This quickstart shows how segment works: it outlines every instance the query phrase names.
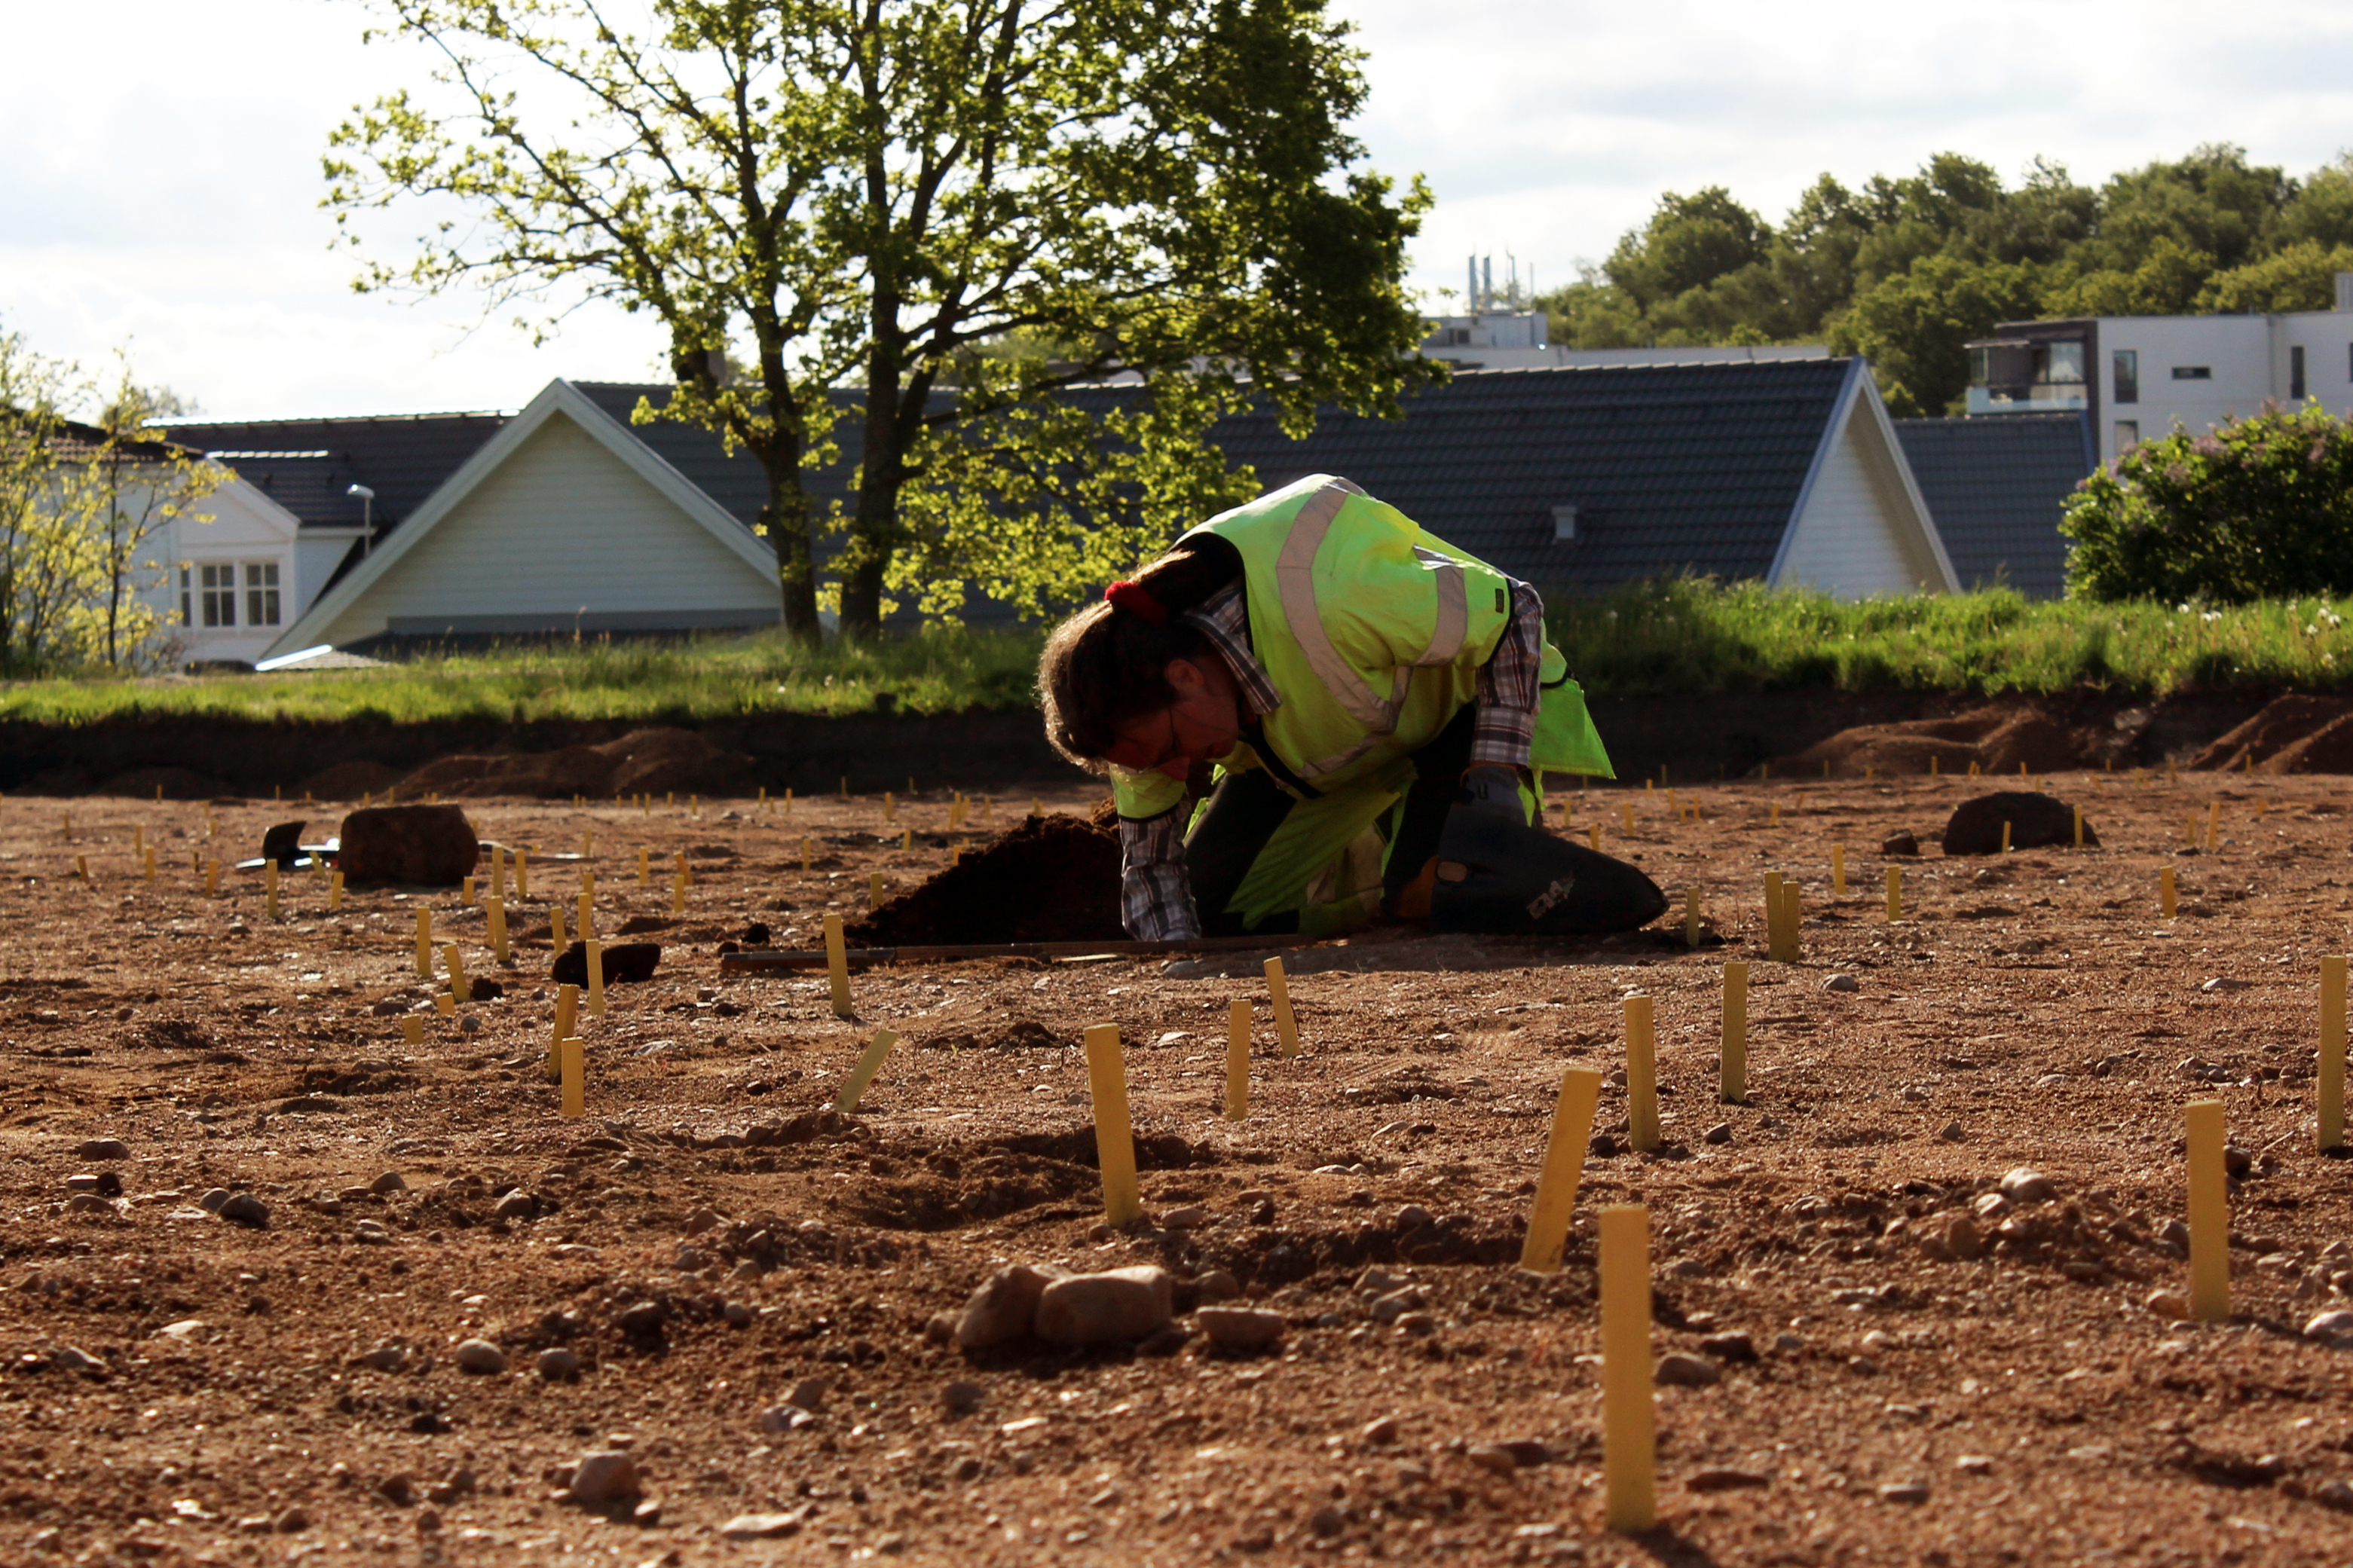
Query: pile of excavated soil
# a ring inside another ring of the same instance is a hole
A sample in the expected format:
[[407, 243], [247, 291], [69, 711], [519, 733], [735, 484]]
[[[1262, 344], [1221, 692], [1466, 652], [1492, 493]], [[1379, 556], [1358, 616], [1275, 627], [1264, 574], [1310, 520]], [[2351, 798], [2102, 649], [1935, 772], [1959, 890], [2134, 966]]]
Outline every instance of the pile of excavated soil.
[[1967, 775], [1973, 763], [1982, 773], [2047, 773], [2110, 763], [2126, 753], [2130, 739], [2112, 724], [2070, 725], [2037, 701], [2012, 700], [1989, 702], [1947, 718], [1860, 726], [1837, 732], [1803, 752], [1773, 760], [1768, 765], [1776, 773], [1792, 776], [1820, 776], [1827, 761], [1835, 775], [1861, 775], [1868, 770], [1888, 774], [1929, 773], [1932, 762], [1941, 773]]
[[356, 760], [336, 763], [303, 779], [297, 787], [299, 791], [319, 800], [335, 801], [354, 800], [380, 794], [395, 786], [403, 775], [401, 771], [376, 761]]
[[685, 792], [719, 793], [741, 785], [749, 759], [716, 746], [695, 731], [673, 728], [639, 730], [601, 745], [566, 747], [545, 752], [484, 755], [458, 754], [437, 759], [398, 781], [395, 798], [520, 796], [547, 798]]
[[155, 766], [132, 770], [109, 778], [98, 792], [110, 796], [173, 800], [199, 800], [233, 793], [216, 778], [179, 766]]
[[1124, 936], [1119, 908], [1120, 849], [1115, 831], [1072, 816], [1057, 815], [1031, 817], [906, 893], [886, 902], [844, 933], [851, 942], [869, 946], [1119, 940]]
[[2241, 770], [2253, 767], [2277, 773], [2353, 773], [2353, 700], [2293, 694], [2274, 700], [2253, 718], [2216, 740], [2188, 764], [2194, 769]]

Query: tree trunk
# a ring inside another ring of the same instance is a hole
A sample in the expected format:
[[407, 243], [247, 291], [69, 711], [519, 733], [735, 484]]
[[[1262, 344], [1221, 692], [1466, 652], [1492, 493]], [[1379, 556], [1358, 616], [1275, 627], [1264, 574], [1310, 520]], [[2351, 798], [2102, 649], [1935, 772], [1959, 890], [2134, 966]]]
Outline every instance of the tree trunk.
[[794, 473], [782, 479], [772, 469], [769, 474], [770, 500], [760, 515], [776, 559], [784, 628], [789, 641], [813, 646], [821, 641], [822, 630], [818, 613], [808, 497], [800, 484], [797, 466]]

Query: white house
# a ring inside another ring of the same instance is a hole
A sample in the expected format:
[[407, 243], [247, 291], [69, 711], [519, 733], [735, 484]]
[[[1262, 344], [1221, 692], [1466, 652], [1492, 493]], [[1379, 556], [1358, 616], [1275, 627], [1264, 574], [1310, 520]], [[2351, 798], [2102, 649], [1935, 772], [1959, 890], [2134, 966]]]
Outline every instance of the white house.
[[2274, 314], [2105, 317], [2001, 323], [1991, 337], [1970, 342], [1971, 377], [1966, 411], [1971, 416], [2075, 411], [2088, 420], [2098, 461], [2109, 462], [2141, 440], [2168, 433], [2177, 424], [2196, 433], [2258, 412], [2266, 401], [2293, 405], [2313, 398], [2341, 416], [2353, 413], [2353, 274], [2338, 274], [2335, 310]]
[[332, 563], [313, 558], [307, 582], [299, 541], [303, 531], [298, 519], [251, 483], [234, 479], [164, 524], [150, 545], [163, 570], [143, 574], [140, 597], [158, 613], [182, 660], [191, 663], [231, 662], [249, 664], [261, 658], [300, 612], [307, 590], [314, 595]]

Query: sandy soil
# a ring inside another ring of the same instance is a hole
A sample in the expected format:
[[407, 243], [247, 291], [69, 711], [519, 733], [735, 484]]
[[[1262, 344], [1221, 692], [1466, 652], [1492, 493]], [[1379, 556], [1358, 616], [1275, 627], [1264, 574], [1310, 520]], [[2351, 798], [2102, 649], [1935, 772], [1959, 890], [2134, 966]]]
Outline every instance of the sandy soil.
[[[871, 868], [902, 885], [946, 862], [944, 797], [902, 803], [917, 847], [877, 843], [880, 802], [801, 802], [788, 821], [737, 801], [637, 812], [468, 801], [484, 836], [567, 850], [597, 829], [600, 927], [670, 943], [653, 983], [617, 989], [589, 1037], [588, 1120], [566, 1121], [541, 1072], [552, 1013], [543, 936], [501, 970], [456, 893], [353, 892], [337, 915], [306, 876], [270, 924], [253, 875], [203, 896], [204, 806], [117, 799], [0, 803], [0, 1562], [695, 1563], [897, 1559], [935, 1563], [2345, 1563], [2353, 1520], [2328, 1501], [2353, 1469], [2353, 1355], [2299, 1337], [2352, 1284], [2353, 1163], [2313, 1152], [2318, 955], [2347, 946], [2353, 826], [2337, 778], [2118, 780], [2074, 774], [2050, 787], [2086, 807], [2106, 847], [1947, 861], [1932, 842], [1968, 779], [1726, 785], [1681, 793], [1705, 821], [1671, 821], [1663, 794], [1596, 790], [1577, 809], [1674, 896], [1696, 884], [1725, 946], [1370, 943], [1298, 955], [1292, 987], [1307, 1053], [1279, 1058], [1263, 1003], [1250, 1119], [1219, 1119], [1227, 998], [1260, 994], [1255, 963], [993, 963], [861, 974], [854, 1022], [831, 1016], [822, 976], [720, 979], [715, 948], [754, 918], [806, 941], [824, 910], [860, 910]], [[1290, 1325], [1278, 1351], [1224, 1360], [1198, 1337], [1144, 1353], [1019, 1346], [966, 1358], [932, 1326], [1006, 1260], [1229, 1271]], [[1598, 1203], [1651, 1205], [1659, 1352], [1701, 1354], [1721, 1379], [1659, 1391], [1662, 1528], [1634, 1540], [1602, 1531], [1591, 1217]], [[1513, 1269], [1561, 1068], [1619, 1064], [1621, 997], [1655, 998], [1669, 1151], [1589, 1160], [1567, 1269], [1547, 1280]], [[2233, 1197], [2234, 1321], [2193, 1329], [2144, 1305], [2187, 1277], [2161, 1233], [2182, 1210], [2181, 1106], [2219, 1096], [2252, 1169]], [[1080, 1031], [1120, 1025], [1152, 1210], [1202, 1209], [1193, 1227], [1102, 1233]], [[508, 993], [403, 1040], [418, 906]], [[1975, 1262], [1933, 1258], [1952, 1216], [2022, 1163], [2057, 1184]], [[1753, 961], [1750, 1103], [1714, 1102], [1720, 963]], [[611, 1445], [637, 1457], [643, 1497], [593, 1511], [555, 1499], [574, 1461]], [[1803, 962], [1763, 963], [1760, 879], [1775, 868], [1806, 886]], [[828, 1112], [840, 1078], [877, 1025], [903, 1037], [854, 1118]], [[638, 847], [696, 857], [685, 920], [634, 879]], [[1880, 839], [1900, 827], [1932, 844], [1906, 870], [1907, 921], [1883, 918]], [[248, 849], [288, 806], [216, 804], [217, 845]], [[1418, 1314], [1376, 1322], [1367, 1269], [1423, 1292]], [[268, 1228], [230, 1224], [198, 1205], [216, 1187], [259, 1198]], [[2219, 850], [2180, 850], [2185, 818], [2223, 802]], [[790, 1514], [770, 1540], [725, 1541], [721, 1526], [746, 1512]], [[510, 1371], [461, 1371], [459, 1341], [501, 1346]], [[134, 824], [164, 848], [159, 882], [136, 877]], [[793, 1431], [762, 1424], [795, 1391], [819, 1409]], [[2179, 868], [2182, 915], [2158, 914], [2162, 865]], [[1827, 889], [1831, 844], [1845, 844], [1853, 897]], [[545, 1382], [538, 1352], [569, 1348], [580, 1372]]]

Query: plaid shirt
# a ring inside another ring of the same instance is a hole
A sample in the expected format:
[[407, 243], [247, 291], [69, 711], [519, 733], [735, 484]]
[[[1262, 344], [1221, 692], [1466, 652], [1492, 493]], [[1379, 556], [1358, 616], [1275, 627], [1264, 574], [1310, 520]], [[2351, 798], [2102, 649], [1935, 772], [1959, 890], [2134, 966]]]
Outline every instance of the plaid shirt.
[[[1540, 694], [1543, 611], [1539, 595], [1525, 584], [1511, 579], [1512, 616], [1494, 651], [1479, 671], [1471, 761], [1526, 766]], [[1201, 934], [1184, 861], [1184, 830], [1188, 815], [1182, 803], [1151, 818], [1121, 821], [1123, 922], [1135, 940], [1184, 940]], [[1282, 699], [1251, 650], [1242, 584], [1237, 581], [1182, 617], [1212, 643], [1236, 679], [1247, 719], [1258, 718], [1280, 706]]]

